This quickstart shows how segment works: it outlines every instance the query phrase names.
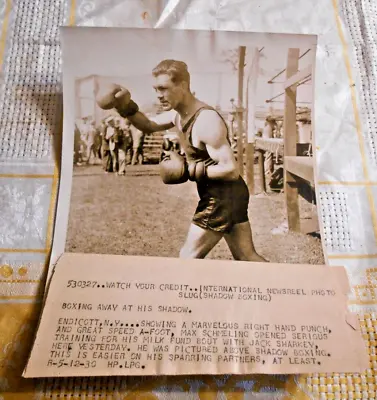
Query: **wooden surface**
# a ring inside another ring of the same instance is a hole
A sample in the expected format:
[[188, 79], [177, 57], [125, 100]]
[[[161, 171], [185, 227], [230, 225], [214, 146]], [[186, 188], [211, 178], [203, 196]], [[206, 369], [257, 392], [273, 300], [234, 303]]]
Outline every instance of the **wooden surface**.
[[[250, 194], [255, 194], [254, 164], [255, 144], [255, 138], [257, 129], [256, 126], [256, 106], [257, 90], [259, 75], [260, 52], [257, 46], [254, 48], [249, 50], [246, 58], [252, 59], [248, 74], [246, 85], [246, 110], [247, 110], [245, 123], [247, 135], [246, 154], [246, 180]], [[249, 60], [245, 61], [250, 64]]]
[[246, 148], [246, 181], [249, 191], [251, 194], [255, 194], [254, 164], [255, 147], [254, 143], [247, 143]]
[[258, 163], [259, 167], [260, 179], [263, 193], [264, 192], [266, 192], [266, 184], [265, 175], [265, 171], [264, 160], [265, 162], [264, 152], [259, 150], [258, 153]]
[[161, 133], [157, 133], [145, 135], [143, 149], [144, 157], [146, 162], [156, 162], [159, 160], [161, 153], [162, 149], [163, 137], [164, 133], [162, 131]]
[[[285, 91], [284, 119], [283, 123], [284, 135], [284, 156], [296, 156], [297, 152], [296, 117], [296, 103], [297, 91], [296, 87], [288, 87]], [[290, 230], [296, 231], [300, 231], [300, 220], [297, 185], [295, 184], [295, 180], [285, 168], [284, 191], [285, 189], [287, 211], [288, 225]], [[286, 73], [286, 80], [287, 80], [296, 74], [298, 70], [300, 50], [296, 48], [288, 49], [288, 55]]]
[[282, 156], [283, 156], [284, 152], [284, 139], [276, 138], [257, 138], [255, 141], [255, 147], [260, 150], [267, 151], [273, 153], [277, 153]]
[[284, 156], [284, 164], [286, 171], [309, 182], [314, 187], [314, 162], [312, 157]]
[[312, 72], [312, 67], [310, 64], [309, 66], [297, 72], [285, 81], [284, 86], [285, 89], [287, 89], [302, 81], [307, 78], [311, 76]]
[[[244, 150], [243, 141], [243, 132], [244, 134], [243, 118], [244, 112], [238, 111], [237, 114], [237, 158], [240, 175], [243, 176], [244, 172], [244, 165], [243, 148]], [[243, 107], [244, 73], [246, 46], [239, 46], [238, 79], [238, 108], [240, 111]]]

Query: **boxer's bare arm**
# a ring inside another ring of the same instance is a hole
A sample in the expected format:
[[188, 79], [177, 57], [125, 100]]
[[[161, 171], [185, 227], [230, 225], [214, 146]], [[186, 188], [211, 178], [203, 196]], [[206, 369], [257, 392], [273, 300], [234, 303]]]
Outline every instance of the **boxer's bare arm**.
[[[117, 84], [111, 84], [101, 88], [98, 84], [95, 89], [96, 101], [100, 108], [105, 109], [111, 109], [113, 108], [117, 110], [120, 116], [126, 117], [136, 128], [146, 133], [151, 133], [169, 129], [173, 127], [174, 125], [170, 120], [169, 123], [157, 123], [149, 119], [148, 117], [138, 110], [137, 104], [132, 101], [129, 90]], [[132, 113], [135, 109], [136, 113]]]
[[145, 133], [150, 133], [157, 132], [173, 128], [174, 124], [170, 122], [164, 124], [160, 124], [150, 119], [145, 115], [142, 112], [138, 111], [137, 113], [132, 116], [127, 117], [129, 120], [136, 128]]
[[207, 167], [207, 175], [209, 179], [220, 180], [237, 180], [239, 177], [239, 170], [232, 150], [227, 139], [227, 130], [224, 122], [215, 111], [203, 111], [197, 119], [193, 128], [193, 140], [197, 141], [205, 146], [209, 155], [218, 164]]

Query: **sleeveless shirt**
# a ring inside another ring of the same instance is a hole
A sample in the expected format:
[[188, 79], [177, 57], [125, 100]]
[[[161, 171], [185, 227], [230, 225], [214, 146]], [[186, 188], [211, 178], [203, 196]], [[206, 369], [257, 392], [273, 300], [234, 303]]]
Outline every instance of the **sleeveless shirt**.
[[[194, 146], [192, 142], [192, 131], [195, 123], [198, 117], [203, 110], [208, 110], [215, 111], [219, 116], [223, 122], [226, 128], [227, 132], [227, 140], [230, 145], [229, 132], [228, 127], [224, 119], [220, 113], [214, 108], [208, 105], [203, 105], [197, 109], [193, 115], [182, 125], [180, 129], [184, 136], [186, 140], [186, 144], [184, 147], [185, 153], [188, 161], [211, 160], [210, 156], [206, 149], [200, 149]], [[177, 113], [175, 120], [175, 125], [178, 129], [178, 122], [179, 114]], [[215, 162], [212, 160], [213, 164]]]
[[[177, 113], [175, 120], [175, 126], [182, 132], [186, 142], [183, 147], [188, 161], [205, 161], [209, 164], [217, 164], [210, 156], [206, 149], [200, 149], [194, 146], [192, 140], [192, 131], [195, 123], [198, 117], [203, 110], [208, 110], [215, 111], [219, 116], [225, 125], [227, 132], [227, 140], [230, 146], [229, 131], [227, 124], [221, 114], [214, 108], [208, 105], [203, 105], [197, 109], [193, 115], [179, 128], [178, 122], [179, 114]], [[213, 180], [207, 179], [197, 184], [197, 188], [199, 196], [202, 199], [211, 197], [221, 199], [237, 197], [238, 194], [242, 193], [248, 197], [247, 187], [242, 177], [240, 175], [237, 181]]]

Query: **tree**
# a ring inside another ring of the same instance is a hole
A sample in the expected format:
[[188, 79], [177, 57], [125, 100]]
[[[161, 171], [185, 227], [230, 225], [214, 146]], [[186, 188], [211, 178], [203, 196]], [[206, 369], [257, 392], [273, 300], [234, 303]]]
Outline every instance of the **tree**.
[[[237, 47], [238, 48], [223, 50], [221, 53], [221, 58], [224, 63], [229, 64], [234, 72], [238, 71], [239, 57], [239, 48]], [[245, 61], [244, 66], [245, 67], [246, 66], [246, 62]]]

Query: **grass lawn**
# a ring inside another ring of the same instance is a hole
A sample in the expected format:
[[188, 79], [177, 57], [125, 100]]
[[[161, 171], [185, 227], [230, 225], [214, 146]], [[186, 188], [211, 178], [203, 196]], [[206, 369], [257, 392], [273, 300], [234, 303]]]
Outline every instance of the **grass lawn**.
[[[74, 167], [74, 172], [69, 223], [66, 250], [70, 252], [177, 257], [198, 201], [195, 184], [191, 182], [180, 185], [164, 185], [158, 175], [158, 165], [128, 166], [126, 176], [120, 178], [114, 174], [105, 174], [99, 165]], [[258, 252], [272, 262], [323, 264], [324, 260], [320, 239], [299, 233], [287, 233], [280, 235], [272, 235], [271, 230], [279, 226], [285, 220], [284, 194], [263, 194], [250, 197], [249, 212], [255, 245]], [[223, 239], [207, 257], [217, 259], [233, 259]], [[302, 200], [301, 205], [301, 218], [308, 218], [311, 214], [312, 206]]]

